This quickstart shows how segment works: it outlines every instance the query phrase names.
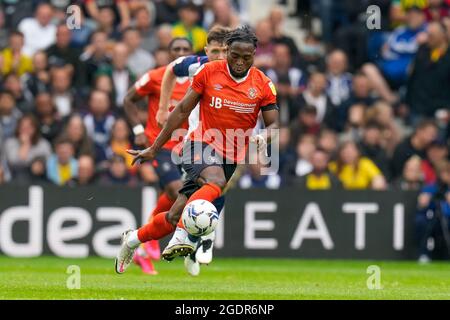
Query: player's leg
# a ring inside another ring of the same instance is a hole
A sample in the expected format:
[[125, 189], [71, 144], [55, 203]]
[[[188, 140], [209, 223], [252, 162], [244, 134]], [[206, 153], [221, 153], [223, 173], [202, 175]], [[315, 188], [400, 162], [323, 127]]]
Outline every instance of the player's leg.
[[[160, 187], [164, 190], [158, 199], [156, 206], [149, 217], [149, 221], [160, 213], [169, 211], [178, 196], [178, 190], [182, 187], [181, 174], [178, 166], [173, 163], [171, 156], [171, 152], [168, 150], [161, 150], [152, 163], [159, 178]], [[146, 273], [155, 274], [153, 266], [150, 260], [152, 259], [156, 260], [160, 259], [161, 252], [158, 240], [152, 240], [145, 242], [138, 248], [134, 257], [134, 262]]]
[[[243, 171], [243, 166], [228, 165], [224, 165], [225, 177], [227, 181], [227, 184], [222, 193], [222, 196], [216, 199], [214, 203], [219, 214], [220, 214], [224, 206], [225, 200], [224, 196], [227, 191], [236, 183]], [[201, 237], [201, 241], [197, 247], [195, 254], [195, 260], [202, 264], [207, 264], [211, 263], [213, 256], [213, 250], [215, 238], [215, 231], [214, 231], [208, 235]]]

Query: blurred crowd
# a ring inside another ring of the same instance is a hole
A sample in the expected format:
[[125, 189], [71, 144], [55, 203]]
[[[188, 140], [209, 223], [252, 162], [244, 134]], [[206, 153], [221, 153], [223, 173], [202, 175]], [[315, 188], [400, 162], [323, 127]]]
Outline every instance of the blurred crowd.
[[[297, 1], [297, 13], [286, 14], [286, 4], [282, 1], [271, 9], [268, 16], [252, 24], [259, 41], [254, 64], [271, 78], [277, 89], [280, 109], [280, 168], [276, 175], [263, 176], [258, 164], [246, 167], [238, 183], [243, 188], [257, 187], [274, 188], [298, 184], [310, 189], [386, 189], [419, 190], [425, 185], [437, 183], [441, 172], [447, 170], [449, 155], [450, 57], [450, 1], [445, 0], [320, 1]], [[174, 37], [183, 36], [191, 40], [195, 53], [202, 54], [208, 31], [215, 23], [233, 28], [249, 22], [248, 2], [238, 0], [201, 0], [192, 2], [179, 0], [23, 0], [1, 0], [0, 12], [0, 184], [6, 182], [24, 184], [49, 182], [58, 185], [118, 185], [135, 186], [159, 182], [151, 163], [132, 168], [130, 156], [124, 150], [133, 147], [133, 136], [123, 110], [123, 99], [129, 87], [146, 71], [169, 63], [168, 45]], [[374, 4], [380, 9], [380, 28], [371, 30], [367, 26], [367, 7]], [[304, 38], [300, 42], [285, 32], [287, 19], [298, 21]], [[66, 7], [77, 4], [81, 20], [68, 19]], [[145, 124], [147, 106], [143, 102], [140, 113]], [[313, 25], [320, 24], [320, 33]]]

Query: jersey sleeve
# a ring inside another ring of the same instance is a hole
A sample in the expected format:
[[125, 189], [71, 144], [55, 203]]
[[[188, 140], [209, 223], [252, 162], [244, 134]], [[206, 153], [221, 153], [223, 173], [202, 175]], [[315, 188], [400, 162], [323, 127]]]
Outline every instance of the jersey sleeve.
[[208, 62], [208, 58], [205, 56], [187, 56], [185, 57], [181, 57], [176, 60], [175, 61], [172, 68], [174, 74], [178, 77], [192, 77], [199, 67], [205, 63]]
[[150, 94], [154, 92], [153, 91], [151, 72], [148, 72], [141, 76], [139, 80], [135, 82], [134, 86], [136, 90], [137, 93], [141, 96], [145, 96]]
[[277, 93], [276, 94], [276, 89], [272, 81], [269, 80], [264, 84], [263, 89], [263, 93], [262, 91], [263, 97], [261, 103], [261, 111], [265, 111], [274, 110], [274, 109], [279, 110], [279, 108], [277, 105], [276, 101], [276, 97]]
[[207, 83], [208, 83], [207, 79], [208, 79], [207, 73], [208, 75], [208, 68], [204, 67], [207, 65], [202, 65], [196, 72], [193, 77], [193, 78], [191, 86], [192, 89], [199, 94], [202, 94]]

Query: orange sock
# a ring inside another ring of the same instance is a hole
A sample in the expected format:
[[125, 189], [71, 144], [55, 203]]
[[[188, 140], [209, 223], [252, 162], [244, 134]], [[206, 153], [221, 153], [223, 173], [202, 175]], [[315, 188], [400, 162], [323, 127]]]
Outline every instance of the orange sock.
[[138, 229], [138, 237], [139, 241], [144, 242], [151, 240], [158, 240], [165, 236], [171, 234], [176, 228], [166, 220], [166, 212], [154, 216], [150, 221], [150, 222]]
[[220, 197], [221, 193], [222, 192], [220, 187], [212, 183], [207, 183], [202, 186], [202, 187], [192, 194], [190, 198], [188, 199], [187, 204], [195, 200], [206, 200], [210, 202], [213, 202], [216, 198]]
[[[220, 187], [216, 185], [211, 183], [207, 183], [202, 186], [202, 187], [192, 194], [190, 198], [188, 199], [187, 204], [195, 200], [206, 200], [210, 202], [212, 202], [221, 195], [221, 189]], [[180, 219], [177, 224], [177, 227], [184, 229], [184, 225], [181, 218]]]
[[159, 213], [167, 211], [169, 211], [175, 200], [170, 199], [164, 191], [159, 197], [157, 201], [156, 206], [153, 210], [149, 218], [149, 222], [150, 220], [150, 219]]

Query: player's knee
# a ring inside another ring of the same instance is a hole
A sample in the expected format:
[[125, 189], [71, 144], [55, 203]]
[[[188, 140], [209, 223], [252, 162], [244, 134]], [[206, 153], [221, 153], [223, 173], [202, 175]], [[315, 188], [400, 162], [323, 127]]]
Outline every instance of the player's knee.
[[227, 182], [226, 181], [225, 177], [222, 177], [218, 176], [216, 177], [212, 177], [208, 179], [207, 183], [210, 183], [215, 185], [221, 188], [222, 191], [225, 187]]
[[167, 186], [164, 191], [165, 191], [167, 195], [170, 199], [175, 200], [177, 199], [179, 194], [178, 192], [182, 187], [182, 183], [177, 181], [174, 181]]

